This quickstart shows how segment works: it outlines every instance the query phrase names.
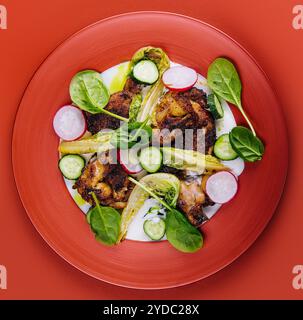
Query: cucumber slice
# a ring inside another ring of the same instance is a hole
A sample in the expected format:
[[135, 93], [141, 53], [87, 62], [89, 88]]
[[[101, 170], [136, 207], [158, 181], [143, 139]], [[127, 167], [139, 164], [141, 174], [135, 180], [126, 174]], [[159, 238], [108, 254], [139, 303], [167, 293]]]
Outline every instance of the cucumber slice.
[[224, 110], [223, 109], [220, 101], [216, 95], [214, 94], [210, 94], [207, 99], [207, 104], [210, 111], [214, 117], [215, 119], [219, 119], [223, 118], [224, 114]]
[[229, 138], [229, 134], [222, 134], [217, 140], [214, 146], [214, 153], [216, 156], [218, 158], [222, 160], [233, 160], [237, 158], [239, 156], [238, 155], [234, 150], [231, 145]]
[[155, 63], [150, 60], [142, 60], [136, 64], [133, 69], [133, 77], [140, 82], [146, 84], [152, 84], [156, 82], [158, 80], [159, 76], [159, 72], [157, 67]]
[[161, 150], [155, 147], [149, 147], [144, 149], [143, 149], [140, 154], [139, 159], [141, 165], [146, 171], [150, 173], [154, 173], [158, 171], [160, 168], [162, 164], [162, 155]]
[[61, 172], [64, 177], [69, 180], [74, 180], [78, 179], [81, 175], [82, 174], [82, 170], [85, 166], [86, 163], [84, 158], [82, 156], [78, 155], [73, 155], [69, 154], [71, 155], [66, 155], [61, 158], [58, 165]]
[[165, 229], [166, 229], [164, 220], [160, 218], [156, 217], [154, 219], [148, 220], [145, 221], [143, 227], [145, 233], [150, 239], [154, 240], [158, 240], [162, 239], [165, 234]]

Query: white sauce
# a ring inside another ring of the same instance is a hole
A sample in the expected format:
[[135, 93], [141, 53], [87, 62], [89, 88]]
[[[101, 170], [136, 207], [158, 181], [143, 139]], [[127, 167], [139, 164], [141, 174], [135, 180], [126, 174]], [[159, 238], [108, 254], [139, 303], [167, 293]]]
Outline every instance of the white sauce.
[[[143, 224], [146, 219], [151, 219], [158, 216], [153, 213], [145, 214], [153, 207], [158, 207], [161, 205], [154, 199], [147, 199], [131, 223], [128, 230], [126, 239], [141, 241], [151, 241], [144, 232], [143, 228]], [[217, 136], [230, 132], [232, 128], [236, 126], [236, 122], [232, 112], [228, 104], [224, 101], [221, 102], [224, 110], [224, 118], [216, 121], [216, 132]], [[74, 182], [65, 179], [66, 186], [69, 192], [81, 210], [86, 214], [90, 208], [89, 204], [82, 200], [80, 196], [76, 190], [72, 189]], [[123, 67], [129, 62], [124, 62], [108, 69], [103, 72], [102, 77], [104, 83], [107, 87], [109, 89], [113, 80], [120, 70], [117, 69]], [[230, 161], [221, 161], [224, 165], [230, 168], [235, 176], [239, 176], [244, 170], [244, 161], [238, 157], [237, 159]], [[203, 89], [208, 94], [212, 93], [210, 89], [207, 85], [206, 79], [201, 75], [199, 75], [198, 80], [195, 86], [199, 89]], [[221, 204], [215, 204], [214, 206], [207, 207], [203, 208], [205, 213], [209, 219], [221, 208]], [[165, 218], [165, 208], [161, 210], [164, 215], [159, 217]], [[172, 62], [170, 66], [179, 65]], [[166, 240], [165, 236], [164, 238], [160, 240]]]

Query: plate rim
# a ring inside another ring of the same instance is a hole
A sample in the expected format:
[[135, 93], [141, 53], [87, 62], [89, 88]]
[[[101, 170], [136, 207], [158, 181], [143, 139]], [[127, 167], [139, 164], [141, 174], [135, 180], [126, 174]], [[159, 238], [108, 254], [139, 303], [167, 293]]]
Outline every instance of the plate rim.
[[[118, 14], [99, 20], [80, 29], [64, 39], [50, 51], [50, 52], [41, 62], [33, 73], [24, 89], [17, 108], [14, 119], [13, 131], [11, 141], [11, 162], [13, 170], [13, 176], [19, 198], [26, 213], [31, 223], [37, 232], [53, 251], [70, 265], [85, 274], [99, 281], [120, 287], [132, 289], [145, 290], [160, 290], [176, 288], [192, 284], [212, 276], [223, 269], [230, 265], [247, 251], [256, 241], [268, 226], [271, 220], [276, 212], [281, 200], [285, 186], [288, 174], [289, 160], [289, 155], [288, 130], [285, 119], [284, 112], [279, 101], [277, 93], [265, 71], [254, 57], [236, 40], [220, 29], [202, 20], [193, 17], [178, 13], [168, 11], [146, 10], [141, 11], [136, 11]], [[147, 287], [143, 285], [139, 286], [130, 284], [124, 284], [101, 278], [87, 270], [83, 269], [79, 266], [71, 259], [65, 256], [63, 252], [49, 239], [41, 232], [34, 222], [29, 211], [26, 207], [20, 191], [19, 182], [17, 181], [16, 174], [15, 143], [19, 110], [27, 90], [42, 65], [46, 63], [59, 48], [79, 34], [92, 27], [106, 22], [111, 20], [115, 20], [125, 16], [141, 15], [142, 14], [159, 14], [173, 16], [193, 21], [203, 25], [215, 31], [231, 41], [248, 56], [263, 75], [272, 92], [278, 106], [277, 111], [281, 116], [284, 131], [286, 135], [286, 146], [287, 153], [285, 156], [285, 172], [279, 196], [276, 201], [273, 211], [259, 231], [254, 236], [251, 241], [230, 260], [208, 274], [195, 279], [181, 282], [176, 284], [164, 285], [157, 287]]]

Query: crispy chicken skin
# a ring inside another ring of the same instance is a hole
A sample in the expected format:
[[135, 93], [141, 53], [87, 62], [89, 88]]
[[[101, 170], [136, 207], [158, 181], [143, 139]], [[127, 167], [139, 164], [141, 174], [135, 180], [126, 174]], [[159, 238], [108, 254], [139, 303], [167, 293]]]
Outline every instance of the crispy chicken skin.
[[201, 226], [203, 222], [207, 220], [207, 218], [203, 212], [203, 206], [207, 200], [201, 186], [197, 181], [193, 181], [189, 183], [185, 181], [181, 181], [181, 185], [180, 192], [178, 200], [178, 207], [184, 212], [191, 224], [197, 227]]
[[129, 196], [133, 188], [133, 184], [129, 180], [127, 175], [119, 164], [102, 163], [99, 159], [97, 159], [87, 164], [87, 165], [84, 169], [82, 175], [76, 182], [73, 188], [77, 190], [84, 200], [94, 205], [93, 199], [90, 193], [94, 191], [101, 205], [108, 206], [118, 209], [122, 209], [126, 207]]
[[[118, 92], [111, 95], [110, 99], [105, 109], [111, 112], [123, 117], [128, 118], [129, 114], [129, 108], [132, 101], [133, 96], [141, 91], [141, 85], [137, 84], [132, 78], [128, 78], [125, 84], [123, 91]], [[110, 116], [102, 113], [96, 114], [91, 114], [86, 111], [86, 115], [88, 127], [88, 131], [94, 134], [98, 133], [101, 129], [116, 129], [120, 127], [120, 120]]]
[[176, 138], [173, 130], [180, 129], [184, 132], [185, 129], [193, 129], [193, 149], [197, 151], [197, 130], [202, 129], [205, 135], [205, 153], [211, 153], [216, 138], [215, 123], [212, 115], [206, 108], [206, 95], [203, 91], [196, 88], [193, 88], [185, 92], [169, 92], [164, 95], [156, 108], [155, 117], [156, 127], [160, 129], [168, 129], [172, 132], [169, 136], [162, 138], [161, 143], [165, 144], [172, 142], [172, 145]]

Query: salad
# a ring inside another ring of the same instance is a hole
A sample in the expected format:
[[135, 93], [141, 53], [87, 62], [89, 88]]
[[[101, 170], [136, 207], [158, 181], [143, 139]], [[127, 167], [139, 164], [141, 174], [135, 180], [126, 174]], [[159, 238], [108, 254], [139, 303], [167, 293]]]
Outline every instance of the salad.
[[[264, 153], [264, 147], [244, 109], [241, 101], [242, 85], [236, 68], [231, 61], [225, 58], [217, 58], [210, 64], [206, 78], [190, 67], [172, 62], [163, 49], [149, 46], [138, 50], [130, 60], [102, 72], [94, 70], [82, 70], [74, 76], [70, 84], [71, 104], [61, 107], [54, 116], [53, 127], [60, 140], [58, 166], [70, 193], [86, 216], [86, 220], [97, 241], [110, 246], [118, 245], [125, 239], [156, 242], [166, 240], [177, 250], [187, 253], [195, 252], [203, 247], [203, 235], [200, 227], [216, 213], [222, 205], [230, 201], [236, 196], [241, 173], [244, 169], [244, 162], [260, 161]], [[228, 103], [239, 109], [249, 127], [238, 126]]]

